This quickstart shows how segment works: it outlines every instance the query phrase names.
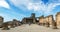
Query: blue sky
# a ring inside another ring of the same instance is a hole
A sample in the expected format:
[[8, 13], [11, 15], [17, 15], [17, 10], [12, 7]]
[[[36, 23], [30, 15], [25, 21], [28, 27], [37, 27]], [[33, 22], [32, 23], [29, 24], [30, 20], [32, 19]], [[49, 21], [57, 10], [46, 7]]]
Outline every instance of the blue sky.
[[32, 14], [30, 13], [35, 13], [36, 15], [36, 17], [40, 17], [42, 15], [46, 16], [51, 15], [53, 15], [55, 19], [55, 14], [58, 12], [60, 12], [60, 0], [0, 0], [0, 16], [4, 17], [4, 22], [9, 21], [13, 19], [22, 20], [22, 18], [27, 17], [28, 17]]

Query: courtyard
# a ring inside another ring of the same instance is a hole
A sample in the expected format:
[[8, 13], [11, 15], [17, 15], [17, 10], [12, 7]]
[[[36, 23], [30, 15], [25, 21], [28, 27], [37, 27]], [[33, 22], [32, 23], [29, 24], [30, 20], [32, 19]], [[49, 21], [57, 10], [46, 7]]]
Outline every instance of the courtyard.
[[52, 27], [48, 27], [42, 26], [35, 24], [27, 25], [29, 24], [23, 24], [23, 25], [13, 28], [12, 28], [9, 30], [1, 30], [2, 28], [1, 29], [0, 27], [0, 32], [60, 32], [60, 28], [58, 29], [52, 29]]

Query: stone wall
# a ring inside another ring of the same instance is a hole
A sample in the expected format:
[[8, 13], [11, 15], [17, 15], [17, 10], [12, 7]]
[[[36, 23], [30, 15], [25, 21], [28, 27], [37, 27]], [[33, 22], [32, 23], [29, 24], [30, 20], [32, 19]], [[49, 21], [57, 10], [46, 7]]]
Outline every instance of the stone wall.
[[48, 21], [51, 26], [53, 19], [53, 15], [49, 15], [48, 17]]
[[60, 13], [59, 11], [56, 15], [56, 21], [57, 25], [60, 25]]
[[41, 16], [39, 19], [39, 24], [43, 24], [44, 22], [44, 16]]
[[0, 16], [0, 23], [3, 23], [3, 17]]
[[49, 20], [48, 16], [44, 18], [44, 23], [45, 23], [49, 22]]
[[35, 13], [32, 13], [30, 17], [26, 17], [22, 19], [22, 23], [25, 24], [30, 23], [34, 23], [35, 25], [36, 22]]
[[0, 18], [0, 27], [3, 27], [1, 26], [4, 20], [4, 19], [1, 15]]
[[51, 26], [53, 19], [53, 15], [50, 15], [45, 17], [41, 16], [39, 19], [39, 23], [47, 23], [48, 22]]

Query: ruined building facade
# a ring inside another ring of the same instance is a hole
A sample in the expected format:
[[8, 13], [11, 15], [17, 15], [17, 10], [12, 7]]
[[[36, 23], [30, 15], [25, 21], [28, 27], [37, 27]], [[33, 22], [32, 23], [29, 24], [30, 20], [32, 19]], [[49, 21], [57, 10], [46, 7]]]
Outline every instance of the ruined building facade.
[[27, 17], [23, 18], [22, 22], [26, 24], [35, 23], [36, 23], [35, 13], [32, 13], [30, 17]]
[[45, 17], [43, 16], [39, 17], [39, 23], [47, 23], [48, 22], [51, 26], [55, 21], [56, 23], [56, 25], [59, 26], [60, 24], [60, 12], [59, 12], [55, 15], [55, 19], [54, 21], [53, 15], [50, 15]]
[[54, 20], [53, 17], [53, 15], [50, 15], [44, 18], [45, 20], [44, 21], [49, 23], [51, 25]]
[[44, 17], [43, 14], [40, 18], [39, 16], [39, 24], [43, 24], [44, 22]]
[[[44, 24], [49, 23], [49, 25], [52, 25], [55, 21], [57, 25], [60, 25], [60, 12], [59, 12], [57, 13], [55, 18], [57, 19], [55, 20], [54, 21], [53, 15], [51, 15], [44, 17], [44, 15], [43, 15], [37, 18], [39, 19], [38, 22], [40, 24]], [[24, 24], [28, 24], [37, 23], [37, 20], [35, 16], [35, 13], [32, 13], [30, 17], [24, 17], [21, 22]], [[12, 20], [14, 21], [7, 22], [7, 26], [6, 24], [7, 27], [8, 25], [12, 27], [15, 26], [19, 26], [21, 24], [20, 21], [19, 21], [15, 19]], [[0, 16], [0, 25], [3, 23], [4, 19], [4, 18]], [[3, 24], [4, 26], [6, 23]]]
[[56, 21], [57, 25], [60, 25], [60, 13], [59, 11], [56, 15]]
[[53, 20], [54, 22], [53, 15], [50, 15], [45, 17], [43, 16], [39, 17], [39, 22], [40, 24], [44, 24], [49, 23], [49, 25], [52, 25]]

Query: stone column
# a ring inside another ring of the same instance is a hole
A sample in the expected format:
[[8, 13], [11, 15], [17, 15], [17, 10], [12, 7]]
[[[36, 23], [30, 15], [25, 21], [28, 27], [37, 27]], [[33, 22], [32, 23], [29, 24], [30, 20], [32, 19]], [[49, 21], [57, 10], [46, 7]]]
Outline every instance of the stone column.
[[1, 26], [4, 20], [4, 19], [1, 15], [0, 18], [0, 28], [3, 28]]
[[32, 13], [31, 16], [31, 17], [33, 20], [34, 25], [36, 23], [35, 14], [36, 13]]
[[35, 25], [36, 21], [35, 17], [33, 17], [33, 18], [33, 22]]

